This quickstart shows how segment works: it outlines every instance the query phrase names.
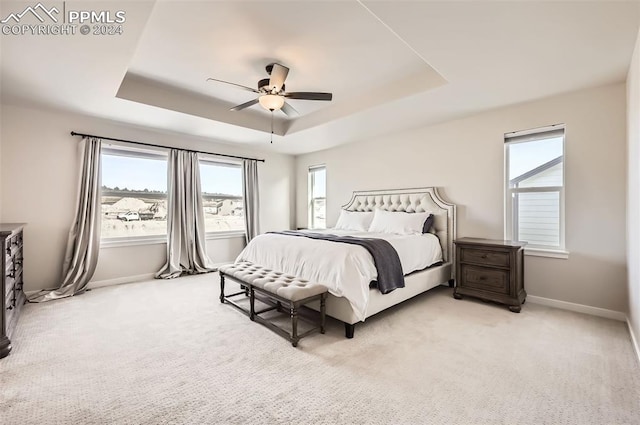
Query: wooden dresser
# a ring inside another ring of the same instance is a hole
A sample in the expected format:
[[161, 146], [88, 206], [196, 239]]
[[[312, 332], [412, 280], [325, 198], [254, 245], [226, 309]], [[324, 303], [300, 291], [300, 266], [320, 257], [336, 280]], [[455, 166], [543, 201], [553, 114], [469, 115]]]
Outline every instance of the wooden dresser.
[[2, 249], [1, 272], [1, 299], [3, 308], [0, 317], [0, 358], [6, 357], [9, 353], [11, 349], [11, 343], [10, 339], [18, 319], [19, 314], [22, 307], [25, 302], [25, 296], [23, 290], [23, 224], [18, 224], [0, 223], [0, 241]]
[[527, 295], [524, 286], [524, 247], [527, 242], [466, 238], [462, 238], [454, 241], [456, 248], [456, 285], [454, 291], [454, 298], [461, 299], [465, 295], [476, 297], [486, 300], [506, 304], [512, 312], [519, 313]]

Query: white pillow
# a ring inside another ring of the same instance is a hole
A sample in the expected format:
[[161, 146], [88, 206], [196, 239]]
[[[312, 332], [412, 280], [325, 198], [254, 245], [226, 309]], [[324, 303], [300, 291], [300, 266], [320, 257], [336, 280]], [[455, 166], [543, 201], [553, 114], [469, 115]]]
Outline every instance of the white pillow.
[[424, 223], [431, 213], [429, 212], [414, 213], [398, 212], [385, 211], [380, 209], [375, 209], [373, 220], [369, 228], [369, 232], [382, 233], [390, 233], [406, 235], [415, 234], [422, 234]]
[[360, 212], [341, 210], [340, 215], [336, 224], [334, 228], [341, 230], [366, 231], [368, 230], [374, 216], [374, 212]]

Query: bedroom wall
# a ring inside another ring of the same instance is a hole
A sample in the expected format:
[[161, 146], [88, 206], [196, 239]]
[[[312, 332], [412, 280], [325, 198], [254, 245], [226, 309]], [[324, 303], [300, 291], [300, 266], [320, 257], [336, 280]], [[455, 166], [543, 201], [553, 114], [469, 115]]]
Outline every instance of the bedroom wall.
[[625, 132], [625, 87], [623, 83], [571, 93], [491, 111], [466, 118], [355, 143], [297, 157], [297, 226], [304, 227], [307, 221], [306, 201], [307, 197], [306, 177], [308, 166], [322, 164], [327, 165], [327, 225], [335, 224], [341, 206], [348, 201], [353, 190], [437, 186], [443, 189], [444, 196], [458, 206], [458, 236], [482, 237], [502, 239], [504, 226], [503, 133], [561, 123], [566, 123], [566, 245], [570, 254], [569, 259], [560, 259], [526, 256], [526, 291], [531, 295], [617, 311], [626, 311], [625, 209], [626, 181]]
[[627, 79], [627, 151], [628, 168], [627, 177], [628, 181], [627, 198], [627, 234], [628, 284], [628, 305], [630, 330], [635, 338], [637, 353], [640, 357], [640, 348], [638, 344], [640, 340], [640, 33], [639, 33]]
[[[68, 113], [53, 112], [21, 107], [4, 105], [2, 109], [2, 121], [4, 125], [1, 130], [2, 152], [1, 161], [3, 220], [29, 223], [25, 229], [25, 289], [29, 291], [57, 286], [59, 282], [67, 236], [73, 217], [76, 200], [77, 178], [80, 164], [77, 147], [81, 138], [69, 136], [71, 130], [87, 133], [200, 150], [264, 158], [266, 162], [259, 165], [261, 196], [261, 222], [263, 231], [289, 228], [293, 225], [294, 173], [294, 157], [287, 155], [254, 151], [251, 147], [240, 148], [205, 139], [165, 133], [120, 124], [110, 121]], [[126, 280], [131, 277], [147, 275], [158, 270], [165, 262], [166, 244], [102, 248], [93, 281]], [[243, 238], [207, 240], [208, 252], [215, 263], [233, 260], [244, 245]]]

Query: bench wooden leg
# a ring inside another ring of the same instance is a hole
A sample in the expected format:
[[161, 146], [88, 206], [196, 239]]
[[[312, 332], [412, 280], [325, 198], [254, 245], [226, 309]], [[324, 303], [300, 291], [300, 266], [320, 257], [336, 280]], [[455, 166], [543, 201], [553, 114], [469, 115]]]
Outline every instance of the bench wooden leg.
[[321, 321], [320, 328], [320, 333], [325, 334], [326, 313], [326, 293], [325, 293], [321, 295], [320, 306]]
[[221, 272], [220, 275], [220, 302], [224, 304], [225, 298], [224, 293], [225, 283], [225, 279], [223, 274]]
[[255, 292], [253, 286], [249, 286], [251, 287], [248, 287], [249, 291], [250, 301], [250, 313], [249, 317], [251, 321], [255, 321]]
[[296, 347], [299, 339], [298, 336], [297, 324], [298, 325], [297, 307], [293, 302], [290, 307], [290, 312], [292, 327], [292, 336], [291, 341], [293, 346]]

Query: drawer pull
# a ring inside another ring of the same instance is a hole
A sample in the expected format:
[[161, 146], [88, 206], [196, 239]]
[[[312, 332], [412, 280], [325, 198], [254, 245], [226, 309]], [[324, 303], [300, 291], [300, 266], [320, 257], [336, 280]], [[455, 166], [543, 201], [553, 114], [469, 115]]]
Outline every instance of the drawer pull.
[[481, 276], [480, 275], [479, 280], [483, 281], [487, 279], [487, 277], [485, 276]]
[[482, 260], [483, 259], [486, 259], [487, 258], [487, 254], [485, 254], [481, 255]]

